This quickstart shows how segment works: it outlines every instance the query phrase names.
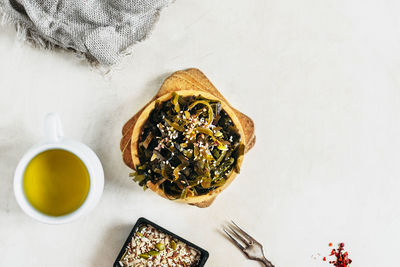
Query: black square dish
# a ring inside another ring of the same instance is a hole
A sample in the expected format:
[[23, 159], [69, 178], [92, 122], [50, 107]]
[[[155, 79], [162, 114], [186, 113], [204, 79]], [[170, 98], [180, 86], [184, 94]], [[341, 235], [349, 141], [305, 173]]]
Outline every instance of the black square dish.
[[200, 259], [198, 265], [196, 265], [196, 267], [200, 267], [204, 266], [209, 256], [209, 253], [205, 250], [190, 242], [171, 232], [152, 222], [142, 217], [138, 219], [129, 235], [122, 248], [118, 256], [113, 265], [113, 267], [121, 267], [120, 263], [119, 263], [121, 259], [124, 255], [126, 249], [131, 241], [132, 237], [138, 230], [142, 225], [149, 225], [153, 227], [159, 231], [172, 237], [173, 238], [178, 240], [198, 251], [200, 252]]

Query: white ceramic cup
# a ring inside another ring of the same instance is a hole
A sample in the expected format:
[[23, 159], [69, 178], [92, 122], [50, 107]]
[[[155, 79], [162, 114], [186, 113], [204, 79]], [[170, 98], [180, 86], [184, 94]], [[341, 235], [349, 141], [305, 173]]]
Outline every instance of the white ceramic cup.
[[[32, 147], [21, 159], [16, 169], [14, 177], [14, 191], [16, 199], [18, 203], [24, 212], [33, 218], [41, 222], [51, 224], [61, 224], [73, 221], [82, 215], [88, 212], [96, 206], [100, 199], [103, 191], [104, 183], [104, 172], [100, 161], [96, 154], [87, 146], [81, 143], [72, 140], [64, 139], [60, 119], [58, 115], [54, 113], [48, 113], [45, 118], [44, 127], [45, 137], [44, 141]], [[23, 182], [25, 170], [32, 159], [40, 153], [51, 149], [61, 149], [70, 152], [79, 157], [86, 167], [88, 171], [90, 179], [90, 185], [88, 194], [83, 204], [78, 209], [68, 214], [61, 216], [52, 216], [42, 213], [34, 208], [26, 198], [23, 187]]]

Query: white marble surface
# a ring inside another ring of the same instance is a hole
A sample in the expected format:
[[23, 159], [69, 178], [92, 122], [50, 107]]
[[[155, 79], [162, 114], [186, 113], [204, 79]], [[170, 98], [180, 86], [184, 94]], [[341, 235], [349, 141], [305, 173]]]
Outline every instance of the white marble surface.
[[[257, 263], [249, 261], [219, 233], [218, 229], [227, 219], [234, 219], [264, 244], [267, 256], [279, 267], [302, 266], [306, 267], [329, 266], [312, 255], [329, 253], [328, 242], [345, 242], [354, 261], [353, 266], [398, 266], [397, 259], [400, 235], [400, 151], [400, 2], [395, 0], [379, 1], [325, 0], [281, 1], [178, 0], [163, 13], [150, 39], [137, 45], [133, 56], [125, 61], [112, 75], [104, 78], [66, 53], [41, 51], [17, 42], [12, 27], [1, 28], [0, 42], [0, 266], [111, 266], [134, 222], [142, 216], [154, 221], [207, 249], [211, 253], [207, 266], [261, 266]], [[232, 104], [253, 118], [256, 124], [257, 144], [247, 156], [241, 175], [216, 201], [210, 208], [200, 209], [167, 201], [149, 192], [144, 192], [128, 178], [129, 169], [122, 163], [119, 148], [121, 126], [158, 90], [162, 79], [173, 71], [195, 66], [203, 70]], [[19, 159], [27, 149], [41, 138], [42, 117], [49, 111], [56, 111], [62, 116], [66, 136], [85, 142], [96, 151], [104, 165], [106, 178], [105, 189], [101, 202], [93, 212], [75, 222], [60, 226], [51, 226], [38, 223], [26, 216], [17, 205], [12, 192], [13, 171]]]

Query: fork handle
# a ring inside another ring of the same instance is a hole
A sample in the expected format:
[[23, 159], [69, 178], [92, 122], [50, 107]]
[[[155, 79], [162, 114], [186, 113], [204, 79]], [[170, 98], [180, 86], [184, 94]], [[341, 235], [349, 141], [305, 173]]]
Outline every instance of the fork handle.
[[261, 258], [260, 261], [267, 267], [274, 267], [274, 265], [268, 260], [264, 257], [265, 258]]

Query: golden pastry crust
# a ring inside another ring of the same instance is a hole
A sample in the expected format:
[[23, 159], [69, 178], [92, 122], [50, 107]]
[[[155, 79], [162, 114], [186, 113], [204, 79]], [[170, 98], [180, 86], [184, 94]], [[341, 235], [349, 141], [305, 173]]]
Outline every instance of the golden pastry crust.
[[[232, 107], [222, 95], [212, 84], [204, 74], [200, 70], [192, 68], [174, 73], [165, 80], [157, 94], [138, 112], [123, 126], [120, 147], [123, 159], [126, 165], [134, 170], [139, 163], [137, 144], [138, 140], [142, 131], [143, 126], [147, 119], [150, 113], [154, 108], [156, 101], [164, 102], [172, 97], [172, 93], [175, 92], [182, 96], [199, 95], [209, 99], [214, 99], [220, 101], [222, 107], [231, 118], [238, 130], [242, 138], [241, 142], [245, 145], [245, 152], [249, 151], [255, 144], [254, 123], [250, 118]], [[176, 201], [198, 206], [199, 207], [206, 207], [210, 206], [218, 194], [222, 191], [233, 181], [237, 174], [235, 171], [232, 171], [225, 184], [215, 190], [204, 195], [194, 196], [189, 196], [185, 198], [176, 200]], [[163, 197], [168, 198], [162, 190], [155, 184], [148, 180], [147, 186], [153, 191]], [[244, 157], [238, 159], [240, 166]]]

